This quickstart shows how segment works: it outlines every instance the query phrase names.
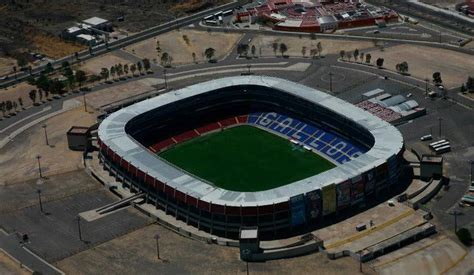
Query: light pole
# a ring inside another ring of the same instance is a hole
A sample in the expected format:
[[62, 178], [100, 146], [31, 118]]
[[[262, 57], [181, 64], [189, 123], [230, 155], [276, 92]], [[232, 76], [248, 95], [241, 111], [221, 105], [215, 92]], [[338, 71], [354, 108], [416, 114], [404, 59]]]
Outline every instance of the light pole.
[[83, 241], [82, 237], [81, 224], [81, 219], [79, 215], [77, 217], [77, 222], [78, 230], [79, 240], [82, 241]]
[[45, 124], [43, 124], [42, 127], [44, 130], [45, 138], [47, 147], [48, 145], [49, 147], [49, 142], [46, 127], [47, 129], [47, 125]]
[[444, 120], [440, 117], [438, 118], [439, 124], [439, 137], [441, 137], [442, 132], [441, 128], [442, 130], [441, 125], [441, 121]]
[[246, 271], [247, 275], [249, 275], [249, 263], [250, 262], [246, 261]]
[[425, 78], [425, 96], [428, 96], [428, 85], [429, 79], [427, 78]]
[[251, 71], [250, 73], [251, 65], [249, 64], [247, 64], [248, 73], [250, 76]]
[[455, 209], [451, 212], [449, 213], [454, 216], [454, 231], [456, 234], [457, 230], [457, 216], [462, 215], [462, 212], [458, 210]]
[[85, 112], [88, 112], [87, 108], [86, 97], [86, 92], [84, 89], [83, 94], [83, 100], [84, 108]]
[[156, 241], [156, 246], [157, 258], [158, 260], [162, 259], [160, 257], [159, 242], [160, 237], [158, 233], [154, 236], [154, 237]]
[[41, 191], [40, 189], [37, 189], [37, 191], [39, 202], [40, 209], [41, 213], [44, 213], [43, 206], [42, 206]]
[[167, 71], [165, 67], [163, 71], [164, 77], [165, 85], [165, 89], [166, 91], [168, 87], [167, 84]]
[[43, 178], [42, 172], [41, 165], [40, 161], [41, 157], [42, 156], [38, 155], [35, 157], [37, 158], [38, 166], [39, 174], [40, 178]]
[[332, 92], [333, 92], [332, 82], [332, 78], [333, 74], [332, 72], [329, 72], [329, 76], [330, 86], [329, 90]]

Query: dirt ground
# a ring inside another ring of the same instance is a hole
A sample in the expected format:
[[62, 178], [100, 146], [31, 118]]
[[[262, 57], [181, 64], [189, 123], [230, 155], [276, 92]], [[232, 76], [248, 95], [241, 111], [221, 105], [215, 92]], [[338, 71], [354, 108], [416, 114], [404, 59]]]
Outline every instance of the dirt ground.
[[[287, 44], [288, 50], [285, 55], [302, 57], [302, 47], [307, 47], [306, 56], [309, 56], [311, 49], [316, 49], [317, 43], [321, 41], [322, 49], [322, 55], [333, 54], [338, 54], [341, 50], [350, 51], [357, 49], [361, 51], [368, 48], [374, 47], [374, 43], [370, 41], [337, 40], [333, 39], [319, 39], [313, 40], [308, 37], [299, 38], [292, 36], [257, 36], [251, 41], [250, 46], [255, 45], [256, 49], [256, 56], [274, 56], [273, 45], [274, 41], [279, 44], [282, 43]], [[277, 49], [277, 55], [281, 55], [281, 54]]]
[[106, 68], [110, 69], [110, 67], [119, 63], [123, 65], [132, 63], [132, 61], [124, 59], [124, 58], [118, 56], [113, 53], [109, 53], [89, 60], [85, 62], [81, 65], [81, 69], [91, 74], [96, 74], [96, 75], [100, 74], [100, 72], [102, 68]]
[[[119, 238], [113, 240], [86, 251], [80, 253], [56, 263], [59, 268], [68, 274], [95, 274], [100, 273], [147, 274], [246, 274], [246, 263], [239, 260], [239, 252], [238, 248], [232, 248], [206, 244], [182, 237], [157, 225], [150, 225]], [[351, 258], [347, 257], [336, 260], [330, 260], [321, 253], [317, 253], [290, 259], [270, 261], [265, 263], [249, 263], [249, 274], [352, 274], [359, 270], [359, 264]], [[156, 244], [154, 238], [155, 234], [159, 234], [160, 257], [165, 261], [156, 261]], [[365, 274], [375, 274], [369, 267], [364, 265]]]
[[1, 250], [0, 251], [0, 274], [9, 275], [13, 275], [13, 274], [17, 275], [32, 274], [27, 269], [20, 267], [21, 266]]
[[449, 8], [454, 9], [454, 6], [459, 3], [463, 3], [466, 1], [462, 0], [421, 0], [421, 2], [428, 4], [429, 4], [444, 8], [446, 7]]
[[121, 85], [117, 85], [109, 88], [105, 88], [93, 93], [88, 94], [86, 98], [89, 105], [95, 108], [98, 108], [105, 105], [122, 100], [132, 96], [137, 95], [151, 91], [156, 89], [149, 84], [146, 78], [141, 80], [133, 81], [128, 82]]
[[412, 45], [397, 45], [399, 46], [389, 47], [382, 52], [378, 50], [371, 52], [372, 56], [372, 61], [380, 57], [385, 58], [384, 67], [391, 70], [395, 70], [395, 65], [407, 60], [409, 67], [409, 73], [413, 76], [422, 79], [428, 78], [432, 81], [432, 74], [437, 71], [441, 73], [441, 77], [443, 81], [443, 85], [448, 88], [460, 87], [467, 80], [468, 76], [474, 75], [474, 58], [470, 55], [444, 49], [433, 48], [429, 47]]
[[28, 95], [31, 90], [36, 89], [36, 87], [29, 84], [25, 82], [24, 82], [11, 86], [6, 89], [0, 89], [0, 102], [3, 101], [9, 100], [14, 101], [18, 101], [19, 96], [20, 97], [22, 98], [24, 107], [26, 107], [32, 105], [32, 102]]
[[[157, 52], [157, 40], [160, 43], [161, 53], [166, 52], [172, 56], [173, 60], [172, 65], [180, 65], [193, 63], [192, 53], [195, 53], [197, 62], [203, 62], [207, 60], [204, 54], [205, 49], [211, 47], [216, 50], [214, 58], [218, 59], [222, 58], [231, 51], [233, 47], [241, 37], [241, 34], [229, 33], [209, 32], [184, 29], [179, 31], [173, 31], [133, 45], [126, 48], [127, 51], [141, 58], [147, 58], [158, 64], [160, 63], [160, 56]], [[183, 36], [187, 36], [189, 43], [188, 45], [183, 37]]]
[[56, 59], [69, 55], [73, 54], [76, 52], [83, 50], [87, 48], [85, 45], [77, 43], [69, 42], [63, 40], [57, 37], [50, 35], [44, 35], [38, 34], [40, 35], [33, 35], [28, 37], [31, 42], [35, 50], [51, 58]]
[[41, 163], [43, 174], [46, 176], [61, 173], [78, 169], [83, 167], [82, 160], [82, 152], [68, 150], [66, 133], [72, 125], [81, 126], [89, 126], [95, 123], [97, 114], [85, 113], [83, 107], [79, 107], [49, 119], [44, 122], [47, 126], [47, 130], [49, 142], [52, 146], [46, 146], [43, 127], [41, 127], [43, 123], [36, 125], [19, 135], [12, 141], [3, 147], [0, 151], [0, 170], [2, 174], [0, 185], [4, 184], [8, 185], [13, 183], [38, 177], [38, 165], [36, 156], [41, 154]]
[[9, 58], [4, 57], [0, 57], [0, 76], [6, 75], [12, 72], [13, 70], [13, 66], [16, 66], [16, 60]]

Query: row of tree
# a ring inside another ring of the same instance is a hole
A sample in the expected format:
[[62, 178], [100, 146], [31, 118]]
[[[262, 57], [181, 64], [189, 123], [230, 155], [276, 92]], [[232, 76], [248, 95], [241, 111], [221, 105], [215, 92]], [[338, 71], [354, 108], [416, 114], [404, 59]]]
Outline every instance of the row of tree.
[[146, 58], [136, 63], [128, 64], [124, 64], [119, 63], [108, 68], [105, 67], [101, 69], [100, 78], [106, 81], [112, 76], [112, 79], [115, 80], [117, 75], [118, 79], [123, 79], [123, 76], [128, 77], [130, 72], [132, 76], [137, 76], [136, 73], [141, 74], [148, 72], [151, 68], [150, 60]]
[[0, 111], [2, 112], [2, 116], [5, 117], [10, 116], [14, 110], [15, 114], [18, 110], [18, 108], [23, 108], [23, 101], [21, 97], [20, 98], [19, 96], [18, 101], [13, 101], [9, 100], [3, 101], [0, 102]]

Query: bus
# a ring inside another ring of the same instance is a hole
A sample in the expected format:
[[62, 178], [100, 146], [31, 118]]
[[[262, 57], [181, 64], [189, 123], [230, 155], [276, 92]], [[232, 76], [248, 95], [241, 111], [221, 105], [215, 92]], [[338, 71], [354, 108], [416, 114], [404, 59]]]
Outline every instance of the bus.
[[207, 20], [205, 21], [206, 25], [210, 25], [217, 26], [218, 24], [219, 23], [215, 20]]
[[232, 14], [233, 14], [233, 10], [226, 10], [225, 12], [224, 10], [222, 14], [225, 16]]
[[435, 149], [434, 150], [436, 154], [441, 154], [451, 151], [451, 147], [449, 144], [441, 147], [438, 147]]
[[214, 18], [214, 15], [209, 15], [205, 17], [204, 16], [204, 21], [211, 20], [215, 19]]
[[430, 143], [429, 146], [431, 148], [432, 148], [437, 145], [443, 143], [447, 142], [449, 140], [445, 139], [440, 140], [435, 142]]

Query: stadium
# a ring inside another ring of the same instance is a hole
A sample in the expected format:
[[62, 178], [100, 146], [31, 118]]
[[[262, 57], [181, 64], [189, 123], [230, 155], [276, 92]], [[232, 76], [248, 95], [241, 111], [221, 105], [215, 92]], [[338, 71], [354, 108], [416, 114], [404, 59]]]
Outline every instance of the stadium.
[[145, 193], [147, 202], [194, 227], [218, 236], [236, 239], [243, 226], [257, 226], [262, 238], [272, 238], [302, 231], [358, 205], [377, 198], [398, 180], [404, 145], [400, 132], [390, 124], [342, 100], [320, 91], [282, 79], [262, 76], [237, 76], [218, 79], [197, 84], [152, 98], [121, 109], [105, 118], [98, 129], [99, 158], [105, 169], [131, 191]]

